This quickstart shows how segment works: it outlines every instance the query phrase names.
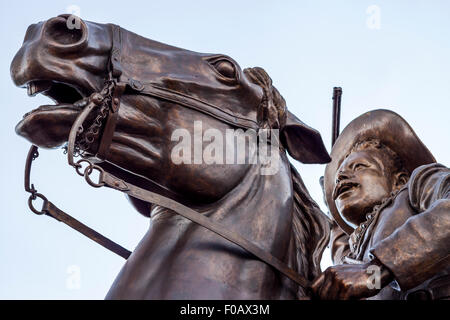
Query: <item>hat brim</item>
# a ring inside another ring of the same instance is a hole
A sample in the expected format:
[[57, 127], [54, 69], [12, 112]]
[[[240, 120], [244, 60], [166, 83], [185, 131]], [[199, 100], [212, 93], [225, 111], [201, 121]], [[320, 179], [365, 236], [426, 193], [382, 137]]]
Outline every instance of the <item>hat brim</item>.
[[335, 187], [335, 176], [338, 169], [345, 158], [356, 143], [369, 139], [377, 139], [382, 143], [394, 151], [402, 160], [406, 170], [411, 174], [414, 169], [422, 165], [437, 162], [427, 147], [421, 141], [407, 122], [400, 116], [394, 112], [382, 109], [378, 109], [363, 114], [349, 123], [339, 136], [334, 145], [331, 152], [331, 162], [326, 166], [324, 178], [324, 183], [325, 195], [329, 210], [336, 222], [347, 234], [351, 234], [355, 230], [343, 220], [338, 211], [332, 198], [332, 194]]

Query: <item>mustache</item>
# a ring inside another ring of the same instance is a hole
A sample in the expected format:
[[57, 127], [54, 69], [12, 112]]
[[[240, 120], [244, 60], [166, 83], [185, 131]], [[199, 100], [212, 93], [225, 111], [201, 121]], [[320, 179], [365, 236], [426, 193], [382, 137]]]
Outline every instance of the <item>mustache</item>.
[[352, 188], [360, 186], [361, 185], [357, 182], [351, 179], [346, 179], [337, 183], [333, 191], [332, 196], [333, 200], [336, 200], [339, 196], [341, 194], [345, 191], [346, 191]]

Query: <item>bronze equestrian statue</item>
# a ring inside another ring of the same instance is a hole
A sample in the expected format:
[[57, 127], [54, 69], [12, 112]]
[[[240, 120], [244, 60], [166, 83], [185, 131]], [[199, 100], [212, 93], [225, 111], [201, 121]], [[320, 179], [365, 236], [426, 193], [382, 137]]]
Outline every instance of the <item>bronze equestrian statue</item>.
[[[325, 163], [330, 160], [319, 133], [303, 123], [287, 110], [285, 102], [264, 70], [260, 68], [241, 69], [233, 59], [223, 55], [198, 53], [174, 47], [145, 38], [114, 25], [82, 21], [78, 29], [67, 29], [67, 14], [29, 26], [22, 46], [11, 64], [11, 75], [16, 86], [27, 87], [29, 96], [41, 93], [55, 100], [56, 105], [42, 106], [26, 115], [16, 128], [17, 133], [39, 147], [54, 148], [66, 145], [70, 163], [79, 171], [82, 162], [74, 162], [77, 153], [89, 164], [84, 173], [87, 178], [94, 169], [100, 170], [101, 183], [90, 183], [96, 186], [105, 185], [126, 192], [136, 209], [151, 220], [149, 230], [128, 259], [107, 295], [107, 299], [284, 299], [309, 298], [309, 290], [291, 281], [270, 265], [287, 266], [309, 282], [319, 275], [321, 254], [328, 241], [329, 222], [309, 195], [299, 175], [287, 159], [286, 151], [295, 159], [305, 163]], [[176, 142], [171, 140], [171, 133], [179, 127], [194, 132], [194, 121], [202, 121], [204, 130], [215, 128], [222, 132], [228, 129], [280, 129], [279, 170], [275, 175], [260, 175], [260, 164], [174, 164], [169, 156]], [[257, 246], [247, 245], [257, 257], [269, 253], [273, 264], [266, 264], [247, 251], [218, 235], [230, 230], [229, 239], [238, 239], [241, 235]], [[209, 226], [209, 230], [177, 214], [189, 215]], [[150, 198], [169, 205], [175, 211], [145, 200]], [[226, 230], [214, 228], [214, 223], [220, 223]], [[159, 198], [156, 194], [164, 194], [165, 198]]]
[[[345, 128], [336, 141], [331, 152], [332, 161], [327, 165], [324, 178], [324, 190], [327, 203], [336, 225], [333, 229], [332, 244], [333, 259], [338, 265], [329, 268], [313, 283], [313, 290], [321, 299], [342, 299], [372, 297], [369, 299], [408, 300], [427, 300], [450, 299], [450, 169], [438, 163], [407, 122], [396, 113], [386, 110], [373, 110], [356, 118]], [[379, 266], [378, 285], [367, 286], [367, 282], [374, 276], [375, 266]]]

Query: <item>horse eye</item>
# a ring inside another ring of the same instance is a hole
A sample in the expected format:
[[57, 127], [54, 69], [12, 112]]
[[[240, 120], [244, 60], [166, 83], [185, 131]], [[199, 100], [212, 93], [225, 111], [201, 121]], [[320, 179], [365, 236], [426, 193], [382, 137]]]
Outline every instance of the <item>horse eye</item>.
[[213, 63], [213, 65], [218, 72], [223, 76], [227, 78], [234, 79], [236, 76], [236, 72], [235, 67], [233, 63], [227, 60], [218, 60]]

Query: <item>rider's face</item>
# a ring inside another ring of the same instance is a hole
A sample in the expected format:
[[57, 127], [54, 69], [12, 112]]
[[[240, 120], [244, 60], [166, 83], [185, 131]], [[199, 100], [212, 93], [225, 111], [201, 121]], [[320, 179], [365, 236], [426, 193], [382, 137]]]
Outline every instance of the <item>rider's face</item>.
[[336, 206], [342, 218], [350, 225], [354, 227], [365, 221], [366, 214], [370, 212], [375, 205], [379, 203], [392, 192], [394, 187], [393, 164], [386, 154], [377, 149], [371, 148], [365, 150], [353, 152], [343, 161], [336, 174], [336, 185], [333, 194]]

